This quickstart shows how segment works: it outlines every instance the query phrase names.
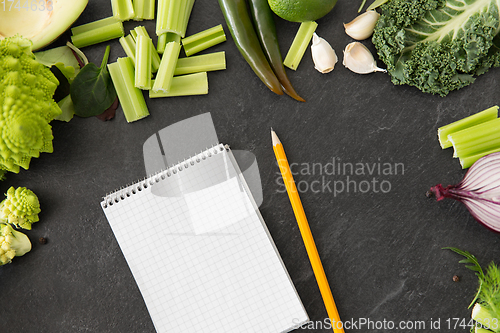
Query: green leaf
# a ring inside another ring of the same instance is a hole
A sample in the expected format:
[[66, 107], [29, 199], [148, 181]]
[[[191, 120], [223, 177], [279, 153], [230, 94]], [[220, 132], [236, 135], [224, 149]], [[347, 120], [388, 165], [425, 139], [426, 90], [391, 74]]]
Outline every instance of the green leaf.
[[74, 105], [71, 99], [71, 95], [68, 95], [58, 103], [58, 105], [62, 111], [62, 113], [55, 118], [54, 119], [56, 120], [68, 122], [72, 119], [75, 113], [74, 109]]
[[80, 69], [79, 63], [78, 62], [70, 48], [66, 46], [56, 48], [45, 51], [39, 52], [34, 53], [37, 61], [50, 68], [55, 65], [61, 70], [61, 71], [70, 81], [73, 80], [78, 73]]
[[71, 85], [71, 98], [74, 104], [75, 110], [75, 114], [82, 117], [89, 117], [101, 114], [112, 105], [116, 98], [116, 92], [107, 68], [107, 63], [111, 46], [108, 45], [100, 68], [94, 64], [90, 63], [84, 66]]
[[472, 302], [470, 303], [469, 308], [476, 302], [481, 292], [484, 280], [485, 280], [485, 275], [480, 265], [475, 256], [466, 251], [461, 250], [457, 248], [451, 247], [445, 247], [442, 249], [448, 249], [467, 258], [458, 262], [466, 264], [465, 267], [475, 272], [476, 276], [478, 276], [479, 282], [479, 286], [475, 296]]
[[372, 10], [379, 7], [385, 3], [389, 1], [390, 0], [376, 0], [367, 8], [367, 12], [368, 10]]

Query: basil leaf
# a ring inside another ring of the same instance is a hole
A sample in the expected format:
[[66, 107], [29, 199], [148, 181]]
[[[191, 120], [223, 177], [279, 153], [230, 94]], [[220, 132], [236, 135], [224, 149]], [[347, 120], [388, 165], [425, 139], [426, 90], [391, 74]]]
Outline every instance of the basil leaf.
[[71, 85], [70, 90], [71, 98], [74, 104], [75, 114], [81, 117], [88, 117], [100, 115], [112, 105], [117, 96], [109, 73], [107, 67], [107, 63], [111, 46], [108, 45], [100, 68], [93, 63], [89, 63], [83, 67], [76, 77]]

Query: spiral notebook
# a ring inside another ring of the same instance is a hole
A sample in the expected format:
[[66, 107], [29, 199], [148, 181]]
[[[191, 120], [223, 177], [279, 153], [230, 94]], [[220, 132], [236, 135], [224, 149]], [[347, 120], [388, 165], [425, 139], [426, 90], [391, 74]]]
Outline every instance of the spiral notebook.
[[308, 321], [308, 316], [297, 293], [239, 168], [229, 148], [220, 144], [185, 161], [105, 197], [101, 205], [143, 297], [157, 332], [180, 333], [217, 332], [288, 332]]

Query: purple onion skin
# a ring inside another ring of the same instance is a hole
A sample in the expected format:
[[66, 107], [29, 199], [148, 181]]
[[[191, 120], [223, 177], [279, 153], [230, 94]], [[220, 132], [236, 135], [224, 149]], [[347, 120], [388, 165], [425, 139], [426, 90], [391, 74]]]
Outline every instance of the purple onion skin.
[[459, 184], [444, 187], [440, 184], [430, 188], [430, 190], [435, 196], [438, 201], [448, 198], [454, 199], [463, 203], [475, 219], [489, 229], [500, 234], [500, 152], [488, 155], [480, 159], [469, 169], [464, 178]]

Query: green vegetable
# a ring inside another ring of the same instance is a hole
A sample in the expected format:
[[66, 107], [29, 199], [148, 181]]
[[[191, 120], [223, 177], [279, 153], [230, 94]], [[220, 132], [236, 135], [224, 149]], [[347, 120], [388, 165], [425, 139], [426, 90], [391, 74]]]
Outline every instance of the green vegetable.
[[125, 58], [118, 58], [117, 62], [108, 65], [109, 72], [115, 87], [122, 108], [127, 122], [132, 122], [143, 118], [149, 115], [142, 91], [134, 87], [134, 77], [135, 75], [133, 61], [127, 57]]
[[121, 21], [125, 21], [133, 19], [135, 16], [134, 7], [132, 3], [132, 0], [111, 0], [112, 9], [114, 18]]
[[8, 224], [0, 224], [0, 266], [10, 263], [15, 256], [22, 256], [31, 250], [31, 243], [28, 237], [24, 234], [20, 232], [15, 230]]
[[51, 49], [46, 51], [38, 52], [34, 53], [36, 60], [49, 68], [53, 66], [57, 66], [70, 82], [71, 82], [80, 70], [80, 66], [71, 49], [67, 46], [62, 46], [60, 47]]
[[447, 148], [452, 147], [452, 143], [448, 138], [449, 135], [471, 127], [485, 122], [490, 120], [497, 119], [499, 106], [495, 106], [488, 109], [475, 114], [470, 116], [447, 125], [443, 126], [438, 129], [438, 137], [440, 144], [443, 149]]
[[158, 0], [158, 12], [156, 30], [156, 34], [159, 36], [168, 32], [175, 33], [184, 38], [186, 31], [189, 18], [194, 4], [194, 0]]
[[212, 28], [202, 31], [198, 33], [182, 39], [182, 42], [186, 56], [190, 56], [227, 40], [226, 39], [222, 25], [219, 25]]
[[135, 81], [135, 87], [140, 89], [147, 90], [151, 89], [151, 75], [152, 71], [151, 66], [151, 61], [152, 57], [151, 54], [152, 48], [150, 44], [151, 40], [150, 38], [138, 35], [136, 39], [136, 46]]
[[[149, 44], [151, 48], [151, 63], [152, 73], [156, 73], [159, 67], [160, 63], [160, 58], [148, 33], [144, 26], [139, 26], [134, 29], [135, 34], [131, 36], [137, 36], [141, 35], [149, 39]], [[136, 37], [132, 37], [136, 40], [138, 38]], [[131, 33], [132, 35], [132, 30]]]
[[451, 247], [443, 248], [451, 250], [465, 257], [466, 259], [461, 260], [460, 263], [464, 263], [468, 269], [474, 271], [479, 281], [479, 286], [475, 296], [469, 307], [476, 303], [472, 312], [472, 318], [478, 323], [495, 332], [500, 332], [500, 269], [492, 261], [488, 266], [485, 273], [481, 267], [475, 256], [466, 251], [464, 251]]
[[375, 9], [379, 7], [385, 3], [389, 1], [390, 0], [375, 0], [367, 9], [367, 11]]
[[181, 75], [202, 72], [221, 70], [226, 69], [225, 52], [221, 51], [222, 52], [211, 53], [202, 55], [180, 58], [177, 60], [177, 64], [175, 70], [174, 75]]
[[173, 77], [169, 91], [165, 93], [161, 91], [155, 92], [152, 90], [149, 91], [149, 97], [152, 98], [168, 97], [181, 96], [187, 96], [208, 94], [208, 78], [206, 72], [200, 72], [200, 73], [178, 76]]
[[305, 102], [305, 100], [296, 93], [286, 73], [283, 63], [283, 61], [279, 47], [273, 14], [270, 8], [267, 0], [249, 0], [250, 10], [255, 26], [256, 31], [262, 46], [262, 48], [275, 74], [282, 86], [284, 92], [293, 98], [299, 101]]
[[8, 223], [14, 225], [19, 228], [31, 230], [32, 224], [39, 221], [38, 215], [41, 211], [38, 197], [30, 190], [24, 187], [18, 187], [16, 190], [14, 187], [10, 187], [7, 192], [6, 197], [7, 198], [0, 203], [0, 223]]
[[108, 45], [105, 52], [101, 66], [99, 67], [92, 63], [85, 65], [70, 86], [71, 98], [73, 102], [76, 115], [83, 117], [89, 117], [101, 114], [112, 105], [116, 97], [116, 93], [107, 68], [107, 63], [110, 51], [110, 46]]
[[122, 22], [113, 17], [103, 19], [93, 22], [72, 28], [72, 34], [71, 39], [74, 45], [79, 48], [103, 42], [124, 36], [124, 30]]
[[162, 57], [159, 69], [152, 89], [155, 93], [160, 91], [166, 93], [169, 91], [172, 80], [176, 66], [180, 51], [180, 44], [177, 42], [171, 42], [166, 45], [164, 53]]
[[73, 117], [75, 113], [74, 105], [71, 99], [71, 95], [67, 96], [57, 103], [60, 108], [62, 112], [61, 114], [54, 118], [55, 120], [69, 122]]
[[308, 46], [317, 27], [317, 22], [312, 21], [301, 23], [298, 31], [286, 56], [284, 61], [284, 65], [293, 70], [296, 70]]
[[119, 41], [127, 56], [127, 57], [131, 58], [135, 65], [135, 57], [136, 43], [132, 35], [128, 35], [119, 38]]
[[255, 31], [251, 17], [245, 0], [219, 0], [219, 4], [234, 42], [242, 55], [255, 73], [268, 88], [277, 94], [282, 95], [283, 93], [280, 83], [270, 66], [268, 61], [261, 47], [260, 42]]
[[158, 36], [157, 47], [157, 53], [162, 54], [163, 54], [165, 47], [167, 43], [167, 34], [169, 33], [164, 33]]
[[18, 36], [3, 39], [0, 43], [0, 120], [3, 124], [0, 142], [0, 169], [18, 173], [20, 167], [28, 169], [31, 158], [39, 156], [40, 152], [53, 152], [52, 141], [53, 137], [49, 122], [62, 112], [52, 97], [59, 83], [55, 77], [48, 68], [36, 61], [35, 57], [31, 51], [31, 41]]
[[424, 92], [445, 96], [452, 91], [466, 86], [475, 81], [474, 76], [485, 73], [491, 66], [500, 66], [500, 39], [497, 35], [499, 31], [499, 2], [495, 0], [421, 0], [409, 2], [405, 0], [391, 0], [380, 7], [382, 14], [377, 23], [372, 40], [380, 58], [385, 64], [394, 84], [407, 84], [416, 87]]
[[133, 3], [135, 15], [134, 20], [138, 21], [147, 20], [153, 20], [155, 16], [155, 0], [134, 0]]

